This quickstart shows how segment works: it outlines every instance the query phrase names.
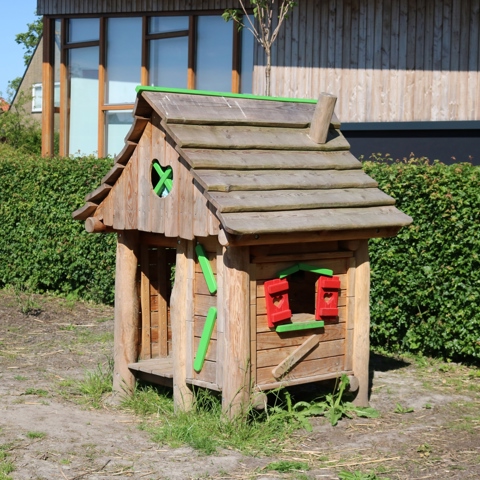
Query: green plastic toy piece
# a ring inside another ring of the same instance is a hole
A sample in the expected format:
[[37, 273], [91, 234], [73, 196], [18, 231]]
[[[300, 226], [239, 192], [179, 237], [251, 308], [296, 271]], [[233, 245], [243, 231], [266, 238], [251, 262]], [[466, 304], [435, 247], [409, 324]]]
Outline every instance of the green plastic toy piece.
[[261, 96], [249, 94], [242, 94], [227, 92], [206, 91], [202, 90], [195, 90], [165, 87], [145, 86], [138, 85], [135, 89], [137, 93], [145, 92], [157, 92], [187, 94], [192, 95], [215, 96], [219, 96], [227, 98], [237, 98], [257, 100], [261, 100], [276, 101], [292, 103], [299, 103], [316, 104], [318, 100], [316, 99], [300, 99], [284, 97], [277, 97]]
[[306, 271], [319, 274], [320, 275], [329, 276], [333, 276], [333, 270], [316, 267], [307, 264], [301, 263], [299, 265], [299, 270]]
[[278, 273], [278, 277], [281, 279], [286, 277], [299, 271], [306, 271], [316, 273], [320, 275], [333, 276], [333, 270], [327, 269], [317, 267], [302, 263], [298, 264], [294, 265], [285, 269]]
[[312, 322], [302, 322], [280, 325], [276, 327], [276, 332], [280, 333], [285, 332], [305, 330], [312, 329], [320, 328], [324, 327], [324, 321], [314, 321]]
[[172, 190], [173, 184], [172, 178], [173, 172], [172, 168], [169, 166], [165, 168], [165, 170], [161, 167], [159, 163], [155, 162], [154, 161], [153, 166], [155, 170], [158, 174], [160, 178], [157, 184], [154, 188], [154, 192], [158, 195], [165, 196]]
[[216, 322], [217, 314], [217, 307], [210, 307], [207, 316], [206, 321], [202, 333], [200, 341], [195, 358], [194, 363], [194, 370], [198, 373], [202, 370], [204, 363], [206, 355], [213, 331]]
[[213, 296], [217, 291], [217, 285], [214, 274], [211, 267], [210, 263], [207, 257], [203, 247], [200, 243], [196, 245], [195, 249], [199, 262], [203, 274], [209, 291]]
[[283, 271], [279, 272], [278, 277], [281, 279], [286, 277], [299, 271], [299, 264], [297, 264], [282, 270]]

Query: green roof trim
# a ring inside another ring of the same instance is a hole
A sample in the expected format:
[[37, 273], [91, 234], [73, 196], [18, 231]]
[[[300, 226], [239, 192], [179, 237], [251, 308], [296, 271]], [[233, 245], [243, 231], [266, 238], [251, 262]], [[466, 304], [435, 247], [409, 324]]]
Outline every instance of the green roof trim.
[[277, 97], [261, 96], [249, 94], [241, 94], [226, 92], [218, 92], [212, 91], [196, 90], [173, 88], [164, 87], [144, 86], [140, 85], [136, 87], [136, 91], [139, 95], [142, 92], [158, 92], [180, 94], [184, 94], [208, 96], [213, 96], [231, 98], [258, 100], [262, 100], [282, 102], [299, 103], [316, 104], [318, 100], [310, 99], [300, 99], [281, 97]]

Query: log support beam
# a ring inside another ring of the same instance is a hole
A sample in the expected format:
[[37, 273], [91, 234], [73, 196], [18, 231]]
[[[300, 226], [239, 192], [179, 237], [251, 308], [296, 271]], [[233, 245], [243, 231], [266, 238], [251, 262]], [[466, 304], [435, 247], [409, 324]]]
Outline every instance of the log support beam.
[[368, 240], [362, 240], [359, 245], [355, 253], [356, 268], [355, 273], [355, 297], [354, 320], [354, 332], [352, 362], [352, 368], [355, 376], [358, 381], [358, 392], [353, 404], [359, 406], [368, 406], [369, 382], [369, 353], [370, 309], [369, 305], [370, 297], [370, 266], [368, 248]]
[[250, 287], [249, 264], [249, 247], [229, 247], [224, 250], [223, 285], [225, 322], [224, 327], [224, 351], [222, 405], [223, 410], [231, 419], [245, 414], [250, 395], [251, 364], [250, 357]]
[[138, 231], [123, 231], [118, 233], [117, 240], [116, 263], [114, 326], [114, 368], [113, 389], [116, 398], [131, 394], [135, 386], [135, 377], [129, 369], [128, 364], [136, 362], [138, 358], [139, 305], [137, 290], [138, 250]]
[[193, 394], [186, 382], [187, 364], [186, 366], [187, 353], [187, 349], [192, 349], [193, 345], [187, 344], [187, 322], [193, 322], [193, 306], [194, 302], [193, 295], [194, 270], [195, 266], [194, 255], [194, 246], [193, 241], [182, 240], [177, 241], [175, 281], [171, 297], [171, 304], [170, 308], [171, 316], [173, 368], [173, 383], [174, 405], [176, 411], [187, 411], [191, 409], [193, 402]]
[[318, 144], [323, 144], [326, 142], [337, 98], [336, 96], [326, 93], [321, 93], [319, 97], [309, 131], [309, 137]]

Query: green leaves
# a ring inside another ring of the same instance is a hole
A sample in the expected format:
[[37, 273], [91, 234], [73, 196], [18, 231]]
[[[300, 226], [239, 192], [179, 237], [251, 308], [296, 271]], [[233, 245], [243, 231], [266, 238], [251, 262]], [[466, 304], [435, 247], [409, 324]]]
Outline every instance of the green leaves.
[[425, 159], [412, 159], [389, 164], [376, 157], [376, 162], [364, 162], [364, 170], [379, 182], [379, 187], [397, 200], [397, 207], [413, 218], [413, 224], [401, 230], [396, 238], [370, 240], [370, 249], [372, 270], [371, 285], [371, 342], [393, 352], [407, 351], [457, 360], [480, 360], [480, 168], [467, 164], [444, 165], [438, 162], [430, 163]]
[[0, 220], [2, 227], [0, 231], [0, 288], [9, 284], [40, 293], [47, 292], [66, 295], [71, 294], [86, 299], [109, 303], [113, 303], [115, 259], [115, 235], [89, 235], [85, 230], [82, 222], [73, 221], [71, 213], [82, 205], [84, 196], [98, 186], [102, 177], [111, 166], [111, 160], [97, 159], [92, 157], [44, 159], [7, 148], [0, 147]]

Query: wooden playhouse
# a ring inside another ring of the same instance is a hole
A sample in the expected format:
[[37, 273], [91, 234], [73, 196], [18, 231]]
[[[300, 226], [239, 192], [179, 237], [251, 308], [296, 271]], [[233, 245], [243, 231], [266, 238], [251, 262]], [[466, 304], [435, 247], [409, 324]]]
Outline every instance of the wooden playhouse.
[[114, 389], [119, 392], [131, 390], [136, 377], [173, 386], [176, 407], [189, 408], [192, 385], [221, 392], [224, 410], [235, 416], [254, 394], [281, 386], [315, 382], [347, 374], [358, 391], [356, 401], [360, 406], [368, 404], [369, 306], [369, 273], [368, 238], [394, 236], [402, 226], [408, 225], [412, 219], [395, 208], [393, 199], [377, 189], [377, 183], [362, 171], [360, 163], [351, 153], [333, 111], [336, 98], [324, 93], [317, 102], [139, 87], [132, 127], [111, 171], [103, 178], [101, 186], [87, 196], [85, 205], [73, 214], [74, 219], [85, 220], [88, 232], [116, 232], [118, 236], [116, 264], [115, 303]]

